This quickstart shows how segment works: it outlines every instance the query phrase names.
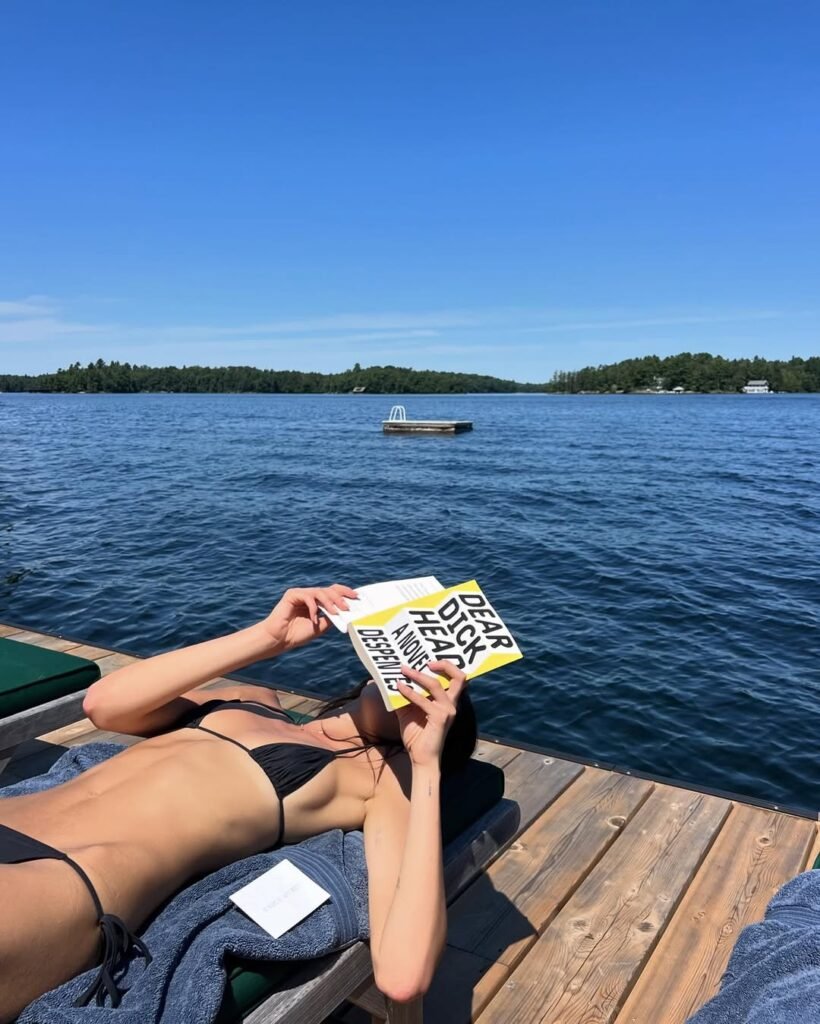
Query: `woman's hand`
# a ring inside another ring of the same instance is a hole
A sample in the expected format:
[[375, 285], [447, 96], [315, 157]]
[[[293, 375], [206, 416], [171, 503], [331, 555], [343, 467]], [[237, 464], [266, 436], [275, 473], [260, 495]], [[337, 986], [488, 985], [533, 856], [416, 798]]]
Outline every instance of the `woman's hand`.
[[356, 598], [356, 592], [350, 587], [338, 583], [328, 587], [294, 588], [288, 589], [263, 623], [277, 647], [284, 651], [296, 648], [323, 634], [331, 625], [329, 619], [319, 615], [319, 608], [331, 613], [348, 610], [346, 598]]
[[422, 686], [430, 694], [429, 698], [420, 694], [404, 681], [397, 682], [399, 692], [411, 703], [396, 710], [402, 741], [414, 766], [438, 765], [446, 735], [457, 712], [458, 697], [466, 684], [466, 675], [450, 661], [431, 661], [428, 666], [435, 672], [450, 679], [450, 686], [446, 690], [436, 677], [402, 666], [402, 671], [405, 676]]

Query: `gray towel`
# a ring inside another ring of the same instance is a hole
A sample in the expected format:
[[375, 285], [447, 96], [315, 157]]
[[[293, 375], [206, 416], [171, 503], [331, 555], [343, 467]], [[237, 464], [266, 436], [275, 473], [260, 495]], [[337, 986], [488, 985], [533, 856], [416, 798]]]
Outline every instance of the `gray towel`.
[[[126, 992], [119, 1007], [72, 1007], [72, 1003], [95, 975], [91, 970], [34, 1001], [21, 1014], [18, 1024], [87, 1024], [92, 1021], [126, 1024], [209, 1024], [217, 1017], [226, 982], [225, 961], [226, 953], [250, 960], [307, 960], [340, 949], [368, 936], [367, 882], [362, 833], [333, 830], [294, 845], [249, 857], [220, 869], [184, 889], [163, 906], [141, 933], [154, 958], [149, 965], [135, 957], [117, 977], [118, 987]], [[273, 939], [229, 902], [230, 895], [284, 858], [291, 861], [331, 894], [331, 899], [279, 939]], [[90, 744], [70, 749], [45, 775], [2, 789], [2, 797], [40, 791], [62, 782], [125, 749], [118, 744]]]
[[786, 883], [775, 895], [769, 904], [763, 921], [747, 926], [741, 933], [734, 948], [718, 994], [691, 1018], [687, 1024], [806, 1024], [820, 1020], [820, 871], [806, 871]]

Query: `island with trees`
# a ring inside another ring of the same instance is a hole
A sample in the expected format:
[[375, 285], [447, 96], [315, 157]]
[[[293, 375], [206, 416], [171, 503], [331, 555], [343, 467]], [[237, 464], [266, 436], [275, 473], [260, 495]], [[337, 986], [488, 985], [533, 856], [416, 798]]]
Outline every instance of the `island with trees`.
[[544, 389], [552, 393], [649, 393], [681, 389], [686, 392], [731, 394], [738, 393], [751, 380], [766, 380], [774, 392], [820, 392], [820, 355], [807, 358], [795, 357], [789, 360], [768, 360], [758, 357], [747, 359], [729, 359], [704, 353], [683, 353], [667, 357], [647, 356], [607, 365], [591, 366], [575, 371], [557, 371]]
[[262, 369], [246, 366], [211, 367], [193, 366], [155, 368], [99, 359], [85, 366], [76, 363], [52, 373], [36, 375], [0, 375], [0, 391], [16, 391], [62, 393], [142, 393], [146, 392], [175, 393], [348, 393], [354, 391], [389, 394], [454, 393], [500, 393], [544, 391], [544, 384], [527, 384], [486, 375], [413, 369], [387, 365], [363, 368], [357, 363], [349, 370], [338, 373], [328, 373]]

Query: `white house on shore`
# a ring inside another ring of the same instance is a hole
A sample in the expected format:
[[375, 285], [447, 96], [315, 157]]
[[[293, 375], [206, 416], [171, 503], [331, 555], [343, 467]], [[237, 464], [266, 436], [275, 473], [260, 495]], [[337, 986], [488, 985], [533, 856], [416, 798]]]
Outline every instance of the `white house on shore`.
[[741, 389], [744, 394], [767, 394], [771, 393], [771, 388], [770, 388], [767, 380], [751, 380]]

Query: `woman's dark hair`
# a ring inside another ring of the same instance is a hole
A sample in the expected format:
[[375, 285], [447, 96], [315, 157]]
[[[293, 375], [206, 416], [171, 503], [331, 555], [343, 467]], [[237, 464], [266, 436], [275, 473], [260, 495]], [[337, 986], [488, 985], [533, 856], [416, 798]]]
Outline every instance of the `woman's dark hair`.
[[[473, 753], [477, 740], [477, 722], [474, 707], [466, 688], [458, 698], [457, 713], [447, 733], [442, 751], [441, 760], [442, 776], [448, 776], [465, 767]], [[315, 717], [319, 717], [330, 711], [342, 709], [346, 705], [360, 696], [365, 686], [371, 681], [369, 676], [346, 693], [330, 699], [317, 710]], [[374, 740], [366, 746], [387, 746], [389, 753], [396, 753], [404, 749], [401, 741]]]

